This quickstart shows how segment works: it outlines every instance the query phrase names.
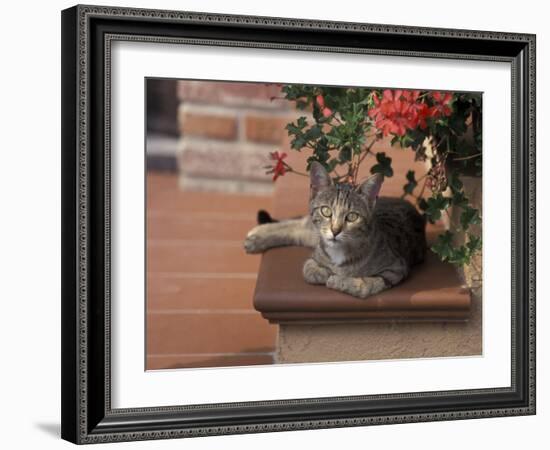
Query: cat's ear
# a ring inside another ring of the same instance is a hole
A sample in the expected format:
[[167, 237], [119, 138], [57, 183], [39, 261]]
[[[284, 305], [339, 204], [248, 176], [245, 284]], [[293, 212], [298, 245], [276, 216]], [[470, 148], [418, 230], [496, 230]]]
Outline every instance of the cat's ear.
[[357, 191], [361, 194], [366, 201], [370, 208], [373, 208], [379, 195], [382, 184], [384, 180], [384, 175], [377, 173], [367, 179], [367, 180], [357, 187]]
[[326, 170], [321, 163], [315, 161], [310, 164], [310, 184], [311, 194], [310, 198], [312, 199], [321, 191], [331, 186], [332, 186], [332, 180]]

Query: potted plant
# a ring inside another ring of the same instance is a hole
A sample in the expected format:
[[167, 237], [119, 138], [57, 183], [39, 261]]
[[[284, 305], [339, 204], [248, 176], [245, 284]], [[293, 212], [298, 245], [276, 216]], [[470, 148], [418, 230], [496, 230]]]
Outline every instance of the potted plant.
[[[387, 177], [394, 176], [391, 159], [383, 152], [373, 151], [374, 144], [391, 135], [391, 144], [415, 151], [415, 159], [427, 162], [427, 172], [419, 177], [411, 169], [404, 175], [403, 196], [413, 200], [431, 223], [447, 218], [447, 229], [438, 236], [430, 248], [441, 260], [450, 262], [460, 268], [467, 283], [472, 287], [481, 282], [481, 181], [482, 159], [481, 94], [467, 93], [388, 89], [324, 87], [294, 84], [281, 86], [284, 98], [295, 103], [297, 109], [310, 112], [285, 126], [291, 139], [291, 148], [297, 151], [310, 150], [311, 154], [307, 160], [306, 172], [314, 160], [320, 162], [337, 182], [359, 183], [359, 166], [370, 163], [370, 173], [380, 173]], [[271, 154], [274, 164], [268, 168], [274, 180], [288, 172], [304, 174], [285, 162], [286, 153], [275, 152]]]

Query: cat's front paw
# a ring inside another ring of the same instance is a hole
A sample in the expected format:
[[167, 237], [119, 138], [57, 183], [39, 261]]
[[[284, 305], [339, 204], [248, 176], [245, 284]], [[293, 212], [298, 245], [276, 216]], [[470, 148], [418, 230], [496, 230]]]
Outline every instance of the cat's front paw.
[[326, 285], [329, 288], [343, 292], [356, 297], [365, 299], [370, 296], [378, 293], [386, 288], [383, 278], [377, 277], [355, 278], [336, 275], [333, 275], [328, 278]]
[[305, 263], [303, 267], [303, 275], [306, 282], [311, 284], [322, 285], [326, 284], [327, 281], [331, 274], [331, 272], [326, 268], [319, 265], [314, 259], [310, 258]]
[[336, 290], [344, 292], [347, 285], [347, 282], [348, 278], [343, 276], [337, 275], [330, 275], [326, 281], [326, 287]]
[[250, 254], [261, 253], [268, 249], [269, 247], [266, 236], [264, 235], [262, 225], [260, 225], [253, 228], [247, 235], [244, 241], [244, 247], [246, 252]]
[[261, 244], [261, 239], [260, 239], [256, 236], [247, 236], [244, 241], [244, 248], [246, 252], [247, 253], [251, 254], [260, 253], [264, 251], [264, 250]]

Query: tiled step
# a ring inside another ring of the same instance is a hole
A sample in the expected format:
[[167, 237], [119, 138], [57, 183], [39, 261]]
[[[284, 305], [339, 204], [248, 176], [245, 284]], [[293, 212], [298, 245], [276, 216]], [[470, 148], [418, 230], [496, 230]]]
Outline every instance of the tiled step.
[[158, 238], [162, 239], [175, 240], [177, 239], [186, 240], [191, 238], [201, 240], [209, 240], [218, 241], [222, 240], [237, 241], [242, 241], [248, 232], [256, 223], [256, 210], [244, 214], [216, 213], [200, 213], [182, 212], [169, 214], [158, 213], [149, 215], [147, 225], [148, 236], [152, 239]]
[[221, 213], [234, 213], [245, 214], [249, 212], [254, 216], [258, 209], [269, 207], [270, 197], [264, 196], [213, 193], [209, 192], [184, 192], [178, 189], [176, 176], [151, 173], [147, 175], [147, 213], [188, 213], [192, 212]]
[[253, 309], [252, 300], [256, 279], [256, 273], [232, 273], [216, 274], [208, 273], [204, 274], [194, 273], [187, 274], [169, 274], [152, 275], [147, 278], [148, 312], [156, 311], [184, 309]]
[[259, 265], [260, 257], [256, 255], [252, 256], [246, 254], [243, 247], [242, 241], [213, 241], [188, 239], [190, 240], [149, 240], [147, 251], [147, 273], [167, 272], [172, 273], [191, 273], [195, 272], [226, 273], [240, 272], [253, 273], [257, 272]]
[[223, 309], [220, 313], [208, 312], [191, 313], [167, 310], [161, 313], [151, 312], [147, 314], [147, 334], [148, 338], [147, 351], [148, 355], [203, 353], [267, 353], [273, 351], [276, 335], [276, 326], [266, 325], [266, 321], [256, 311], [249, 311], [230, 313]]
[[252, 300], [260, 257], [247, 255], [243, 249], [242, 242], [248, 230], [254, 226], [258, 209], [270, 209], [271, 197], [181, 191], [178, 187], [176, 176], [152, 174], [148, 175], [147, 222], [147, 342], [146, 365], [148, 370], [265, 364], [272, 364], [276, 337], [276, 328], [266, 323], [253, 308]]
[[241, 354], [229, 354], [225, 353], [217, 354], [168, 355], [155, 355], [147, 357], [147, 366], [149, 370], [164, 369], [189, 368], [219, 367], [259, 365], [273, 364], [274, 360], [273, 353]]

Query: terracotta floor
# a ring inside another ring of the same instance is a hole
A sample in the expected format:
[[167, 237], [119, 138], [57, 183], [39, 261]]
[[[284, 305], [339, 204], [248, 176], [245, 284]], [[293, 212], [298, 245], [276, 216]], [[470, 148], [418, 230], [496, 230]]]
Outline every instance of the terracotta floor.
[[246, 255], [242, 247], [242, 241], [247, 232], [255, 223], [256, 211], [261, 208], [272, 208], [272, 198], [246, 195], [233, 195], [210, 193], [184, 192], [178, 190], [176, 175], [148, 173], [147, 213], [147, 369], [157, 369], [268, 364], [272, 363], [276, 336], [276, 327], [271, 325], [253, 309], [252, 300], [260, 257]]

